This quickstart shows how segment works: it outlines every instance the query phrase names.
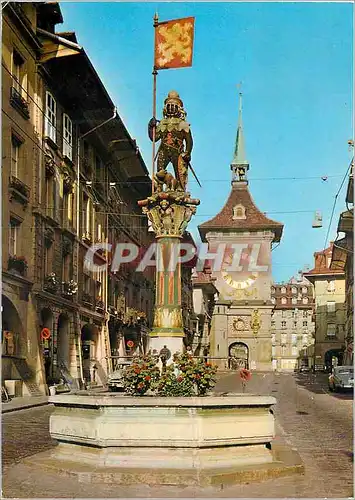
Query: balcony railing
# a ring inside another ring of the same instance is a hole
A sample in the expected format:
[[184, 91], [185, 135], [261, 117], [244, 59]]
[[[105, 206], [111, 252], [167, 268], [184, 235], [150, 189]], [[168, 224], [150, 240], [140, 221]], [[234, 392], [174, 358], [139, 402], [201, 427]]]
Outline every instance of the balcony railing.
[[28, 102], [22, 97], [20, 92], [14, 87], [11, 87], [10, 94], [10, 103], [25, 119], [29, 119], [30, 115]]
[[25, 276], [27, 268], [27, 262], [25, 258], [25, 257], [10, 256], [8, 260], [8, 270], [12, 270], [17, 272], [18, 273], [23, 276]]
[[10, 201], [13, 199], [15, 199], [24, 205], [27, 206], [27, 205], [29, 201], [30, 193], [30, 189], [28, 186], [15, 176], [11, 176], [9, 182]]

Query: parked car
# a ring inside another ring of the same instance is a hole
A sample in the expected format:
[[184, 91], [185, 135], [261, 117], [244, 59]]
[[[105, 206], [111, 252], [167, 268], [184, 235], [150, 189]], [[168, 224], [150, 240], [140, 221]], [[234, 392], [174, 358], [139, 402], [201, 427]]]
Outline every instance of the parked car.
[[131, 361], [127, 360], [121, 360], [117, 363], [115, 371], [112, 372], [108, 377], [107, 383], [109, 391], [114, 392], [124, 391], [123, 380], [123, 376], [122, 374], [124, 369], [131, 364]]
[[333, 368], [332, 372], [328, 379], [329, 391], [337, 391], [341, 389], [352, 389], [354, 386], [354, 371], [353, 366], [338, 366]]
[[306, 373], [311, 371], [311, 368], [308, 366], [303, 365], [303, 366], [300, 367], [299, 372], [302, 373]]

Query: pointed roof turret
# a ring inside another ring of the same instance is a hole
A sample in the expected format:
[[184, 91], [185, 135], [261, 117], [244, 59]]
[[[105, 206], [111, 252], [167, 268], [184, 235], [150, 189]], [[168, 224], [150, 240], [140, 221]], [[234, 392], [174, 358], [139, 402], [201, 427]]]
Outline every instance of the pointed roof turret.
[[248, 162], [246, 160], [244, 137], [242, 122], [242, 94], [240, 91], [239, 96], [239, 104], [238, 123], [237, 134], [236, 138], [234, 154], [233, 158], [232, 165], [248, 165]]
[[211, 219], [203, 223], [198, 226], [199, 231], [202, 241], [206, 241], [206, 234], [209, 232], [229, 232], [262, 231], [269, 230], [274, 233], [273, 242], [280, 242], [283, 229], [283, 224], [268, 218], [265, 213], [261, 212], [255, 204], [250, 194], [246, 174], [249, 169], [249, 164], [246, 159], [242, 123], [242, 94], [239, 92], [239, 110], [238, 127], [234, 155], [231, 165], [231, 169], [233, 174], [232, 181], [232, 188], [229, 197], [224, 206], [218, 214]]
[[239, 96], [239, 104], [238, 121], [238, 125], [235, 146], [233, 158], [231, 165], [232, 175], [232, 183], [237, 182], [247, 182], [246, 173], [249, 169], [249, 164], [246, 158], [245, 146], [243, 129], [242, 120], [242, 94], [240, 91]]

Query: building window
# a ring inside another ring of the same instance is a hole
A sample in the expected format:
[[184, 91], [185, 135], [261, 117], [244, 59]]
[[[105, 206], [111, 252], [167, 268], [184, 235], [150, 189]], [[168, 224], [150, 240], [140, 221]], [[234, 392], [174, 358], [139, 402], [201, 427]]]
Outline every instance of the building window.
[[286, 345], [282, 345], [281, 348], [281, 354], [282, 356], [286, 356], [287, 349]]
[[298, 298], [294, 297], [292, 299], [292, 304], [296, 305], [297, 303], [297, 299]]
[[271, 327], [275, 327], [275, 320], [271, 320]]
[[276, 340], [276, 334], [272, 334], [271, 337], [272, 343], [275, 344]]
[[45, 277], [52, 273], [53, 252], [53, 244], [48, 245], [50, 246], [45, 246], [44, 251], [44, 275]]
[[335, 292], [335, 280], [330, 280], [329, 282], [328, 280], [327, 292], [331, 293], [334, 292]]
[[286, 311], [282, 311], [281, 313], [281, 317], [286, 317]]
[[83, 286], [83, 290], [86, 294], [90, 294], [91, 296], [91, 286], [90, 275], [86, 274], [84, 274]]
[[293, 321], [293, 328], [296, 329], [297, 327], [297, 321]]
[[292, 349], [292, 356], [298, 356], [298, 350], [297, 346], [293, 346]]
[[275, 305], [276, 301], [275, 297], [271, 297], [271, 301], [273, 305], [274, 303]]
[[45, 127], [45, 136], [49, 137], [53, 142], [56, 142], [56, 102], [52, 95], [48, 92], [46, 92], [46, 104]]
[[287, 334], [281, 334], [281, 344], [284, 345], [287, 343]]
[[307, 318], [307, 311], [303, 311], [303, 318]]
[[284, 294], [286, 293], [286, 287], [281, 287], [281, 293]]
[[308, 343], [308, 335], [306, 334], [304, 334], [302, 338], [303, 347], [304, 345], [305, 347]]
[[297, 294], [297, 288], [296, 287], [292, 287], [292, 294]]
[[327, 313], [334, 313], [336, 309], [335, 306], [335, 301], [328, 301], [327, 304]]
[[274, 357], [276, 354], [276, 347], [274, 346], [272, 346], [272, 356]]
[[72, 122], [68, 115], [67, 114], [63, 114], [63, 155], [68, 157], [71, 161], [72, 159], [72, 146], [73, 142], [72, 127]]
[[63, 274], [62, 279], [63, 282], [69, 282], [71, 278], [71, 254], [65, 254], [67, 255], [63, 255], [62, 262], [62, 270]]
[[281, 328], [286, 328], [286, 321], [282, 321], [281, 324]]
[[281, 299], [281, 303], [283, 304], [287, 304], [287, 298], [286, 297], [282, 297]]
[[9, 254], [10, 256], [14, 256], [16, 255], [18, 250], [19, 234], [20, 222], [15, 219], [10, 219], [9, 228]]
[[240, 204], [233, 207], [233, 217], [231, 217], [235, 220], [236, 219], [246, 219], [245, 208], [243, 205]]
[[13, 50], [12, 59], [12, 81], [13, 79], [12, 85], [19, 95], [23, 97], [27, 101], [27, 75], [25, 71], [25, 67], [24, 60], [20, 54], [15, 50]]
[[303, 304], [308, 304], [308, 297], [304, 297], [302, 300]]
[[327, 328], [327, 335], [328, 337], [332, 337], [336, 335], [336, 324], [332, 323], [328, 323]]
[[303, 321], [303, 327], [307, 327], [308, 326], [308, 322], [307, 321]]
[[302, 292], [303, 294], [307, 294], [308, 292], [308, 288], [304, 286], [302, 288]]
[[20, 169], [20, 150], [22, 143], [14, 134], [12, 134], [11, 139], [11, 175], [16, 177], [18, 178], [21, 176], [19, 175]]
[[292, 343], [293, 345], [297, 344], [297, 334], [292, 334]]

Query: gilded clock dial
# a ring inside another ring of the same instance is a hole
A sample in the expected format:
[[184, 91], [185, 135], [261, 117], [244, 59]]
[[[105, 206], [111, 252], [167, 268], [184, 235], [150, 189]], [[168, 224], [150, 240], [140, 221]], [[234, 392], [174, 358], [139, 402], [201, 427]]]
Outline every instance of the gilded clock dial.
[[225, 270], [230, 266], [232, 261], [232, 257], [230, 256], [226, 258], [224, 265], [224, 270], [222, 270], [221, 275], [226, 284], [232, 288], [236, 290], [244, 290], [248, 288], [253, 285], [257, 278], [257, 273], [247, 273], [233, 272]]

